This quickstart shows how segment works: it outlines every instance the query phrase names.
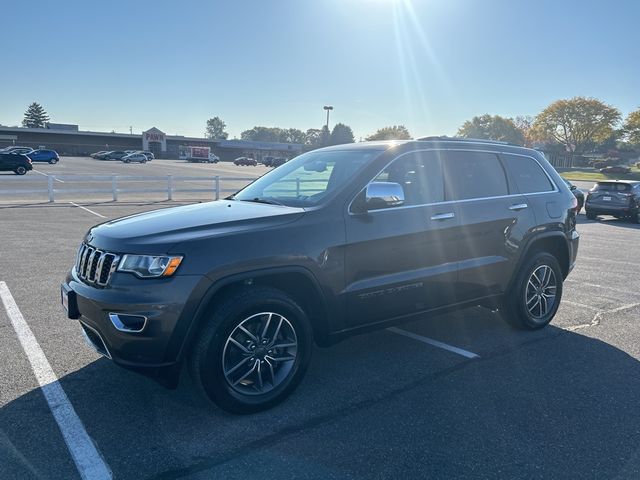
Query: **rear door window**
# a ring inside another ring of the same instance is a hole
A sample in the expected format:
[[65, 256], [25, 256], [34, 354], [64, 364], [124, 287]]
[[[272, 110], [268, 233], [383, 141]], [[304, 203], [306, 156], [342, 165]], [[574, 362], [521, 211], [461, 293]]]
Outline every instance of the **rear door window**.
[[554, 191], [554, 187], [550, 180], [537, 161], [530, 157], [506, 154], [500, 154], [501, 157], [517, 188], [520, 193], [525, 194]]
[[445, 186], [445, 200], [461, 200], [505, 196], [509, 194], [509, 190], [505, 172], [496, 154], [482, 152], [464, 151], [445, 151], [440, 153], [443, 163]]

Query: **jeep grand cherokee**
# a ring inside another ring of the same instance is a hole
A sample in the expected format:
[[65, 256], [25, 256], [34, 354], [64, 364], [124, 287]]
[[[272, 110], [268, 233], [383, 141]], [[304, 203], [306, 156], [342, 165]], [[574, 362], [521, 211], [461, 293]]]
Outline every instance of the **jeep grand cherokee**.
[[550, 323], [561, 301], [563, 282], [575, 263], [579, 237], [575, 229], [576, 198], [540, 152], [493, 142], [455, 140], [446, 138], [342, 145], [309, 152], [283, 164], [225, 200], [166, 209], [113, 220], [91, 228], [80, 246], [76, 261], [62, 286], [62, 299], [70, 318], [77, 319], [89, 343], [119, 365], [154, 373], [168, 385], [174, 384], [181, 365], [186, 362], [195, 382], [217, 405], [231, 412], [253, 412], [273, 406], [292, 392], [309, 366], [313, 341], [324, 347], [348, 335], [445, 310], [478, 305], [500, 309], [505, 320], [517, 328], [538, 329]]

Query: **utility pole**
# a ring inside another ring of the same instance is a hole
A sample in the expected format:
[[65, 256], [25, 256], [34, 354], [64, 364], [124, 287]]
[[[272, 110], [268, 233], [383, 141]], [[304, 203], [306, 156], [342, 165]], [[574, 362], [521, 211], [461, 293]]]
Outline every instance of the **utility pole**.
[[130, 134], [132, 134], [132, 126], [130, 126]]

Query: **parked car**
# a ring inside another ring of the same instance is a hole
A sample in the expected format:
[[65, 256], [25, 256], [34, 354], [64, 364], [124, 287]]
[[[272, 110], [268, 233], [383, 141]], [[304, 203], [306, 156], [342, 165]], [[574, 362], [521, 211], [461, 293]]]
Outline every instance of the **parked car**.
[[563, 180], [567, 185], [574, 195], [577, 201], [577, 208], [576, 213], [580, 212], [584, 205], [585, 199], [584, 193], [573, 184], [569, 181], [563, 178]]
[[226, 200], [166, 209], [113, 220], [91, 228], [82, 240], [76, 261], [61, 286], [61, 299], [69, 317], [77, 320], [88, 341], [97, 351], [118, 364], [161, 378], [165, 385], [176, 385], [184, 363], [197, 386], [214, 402], [228, 411], [246, 413], [273, 407], [293, 391], [309, 365], [314, 343], [324, 347], [355, 333], [453, 309], [479, 305], [500, 309], [504, 320], [519, 328], [533, 330], [546, 326], [556, 314], [562, 296], [563, 282], [575, 264], [579, 239], [576, 229], [576, 198], [542, 154], [534, 150], [486, 141], [442, 140], [433, 141], [393, 141], [334, 146], [305, 153], [266, 174]]
[[623, 173], [621, 174], [631, 173], [631, 168], [627, 166], [623, 166], [619, 165], [620, 166], [610, 166], [599, 169], [599, 172], [608, 174], [613, 173]]
[[128, 155], [131, 154], [136, 153], [139, 151], [137, 150], [125, 150], [125, 151]]
[[94, 159], [95, 158], [99, 160], [107, 160], [107, 156], [113, 152], [111, 151], [106, 151], [95, 155]]
[[124, 151], [111, 151], [106, 154], [102, 155], [100, 158], [104, 160], [122, 160], [123, 156], [129, 155]]
[[275, 167], [282, 165], [287, 162], [287, 159], [283, 157], [277, 157], [273, 159], [270, 165], [270, 166]]
[[100, 151], [90, 154], [90, 157], [95, 158], [97, 158], [102, 155], [105, 154], [109, 153], [109, 151]]
[[148, 161], [151, 161], [155, 159], [155, 155], [152, 152], [148, 151], [138, 151], [135, 153], [141, 153], [146, 156]]
[[33, 169], [31, 159], [24, 154], [9, 152], [10, 153], [0, 152], [0, 171], [12, 171], [18, 175], [24, 175], [28, 171]]
[[146, 155], [145, 155], [141, 153], [131, 153], [133, 154], [126, 155], [122, 157], [121, 161], [125, 163], [147, 163], [148, 159], [147, 159]]
[[57, 152], [53, 150], [43, 149], [39, 149], [31, 152], [26, 155], [34, 162], [47, 162], [51, 164], [55, 164], [59, 162], [59, 156]]
[[262, 162], [264, 166], [271, 166], [272, 163], [275, 157], [271, 156], [264, 156]]
[[618, 180], [604, 181], [597, 182], [594, 186], [587, 194], [585, 205], [586, 215], [588, 219], [595, 220], [598, 215], [611, 215], [617, 218], [627, 218], [636, 223], [640, 223], [640, 182], [636, 181]]
[[257, 166], [257, 162], [255, 159], [247, 157], [239, 157], [234, 160], [234, 165], [239, 166]]
[[33, 151], [33, 149], [29, 147], [15, 146], [11, 146], [13, 147], [8, 147], [3, 150], [3, 153], [27, 154]]

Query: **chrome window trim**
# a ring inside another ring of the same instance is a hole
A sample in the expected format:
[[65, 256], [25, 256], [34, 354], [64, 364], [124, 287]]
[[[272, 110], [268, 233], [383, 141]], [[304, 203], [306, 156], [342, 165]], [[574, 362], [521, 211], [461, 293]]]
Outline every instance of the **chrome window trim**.
[[[401, 209], [405, 209], [430, 206], [463, 203], [474, 201], [492, 200], [497, 199], [518, 197], [528, 195], [536, 195], [557, 193], [560, 191], [557, 185], [546, 170], [536, 158], [530, 155], [520, 154], [495, 150], [475, 149], [447, 148], [431, 148], [427, 149], [422, 149], [405, 152], [395, 157], [390, 161], [379, 171], [374, 176], [351, 200], [347, 207], [347, 213], [351, 216], [358, 216], [363, 214], [350, 211], [355, 200], [367, 187], [371, 183], [387, 168], [395, 161], [406, 155], [422, 152], [445, 151], [470, 152], [483, 153], [490, 153], [498, 155], [505, 154], [519, 156], [532, 159], [536, 162], [545, 174], [553, 187], [553, 190], [529, 193], [525, 194], [521, 193], [488, 197], [479, 197], [468, 199], [456, 200], [452, 200], [422, 204], [392, 207], [368, 211], [366, 212], [370, 214], [378, 212], [395, 211]], [[498, 160], [502, 163], [500, 157]]]

